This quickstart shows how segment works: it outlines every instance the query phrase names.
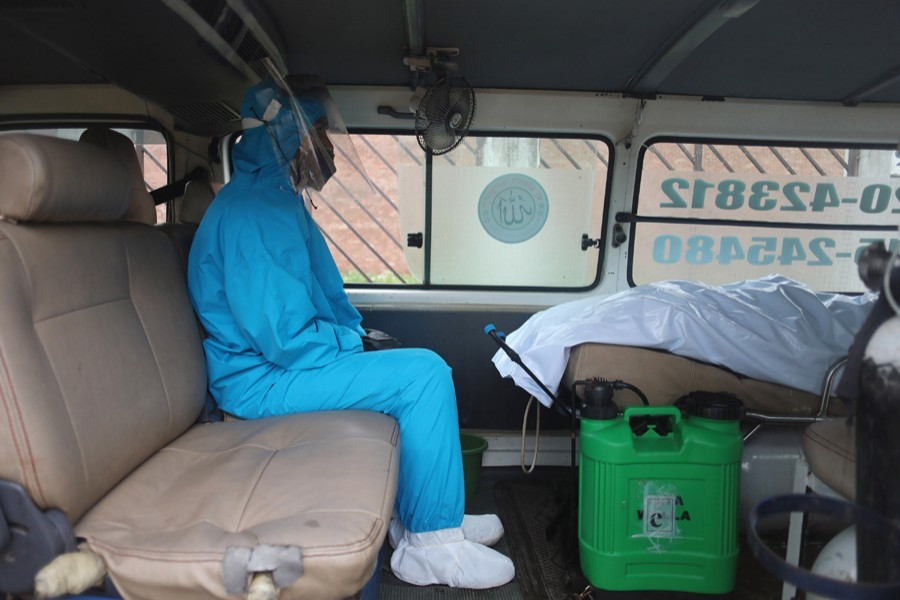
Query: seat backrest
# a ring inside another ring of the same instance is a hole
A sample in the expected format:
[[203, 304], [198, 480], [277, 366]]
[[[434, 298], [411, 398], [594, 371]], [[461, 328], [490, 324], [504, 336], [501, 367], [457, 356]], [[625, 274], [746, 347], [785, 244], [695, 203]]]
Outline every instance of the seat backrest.
[[193, 238], [198, 226], [215, 195], [214, 189], [209, 182], [201, 180], [191, 180], [186, 184], [177, 222], [173, 223], [163, 223], [158, 226], [166, 235], [170, 237], [178, 253], [183, 270], [186, 277], [188, 257]]
[[104, 148], [113, 154], [122, 163], [128, 174], [130, 183], [130, 195], [127, 210], [122, 219], [151, 224], [157, 222], [155, 204], [150, 194], [146, 188], [142, 169], [134, 145], [128, 137], [115, 131], [101, 127], [92, 127], [85, 130], [80, 137], [80, 141]]
[[184, 193], [178, 218], [178, 222], [199, 226], [200, 223], [205, 213], [215, 196], [216, 192], [213, 186], [210, 182], [202, 180], [192, 180], [186, 184]]
[[121, 220], [131, 199], [131, 180], [124, 166], [106, 150], [87, 144], [40, 136], [9, 134], [0, 136], [0, 386], [0, 477], [22, 485], [40, 508], [61, 508], [73, 523], [134, 468], [189, 428], [203, 407], [207, 374], [200, 339], [176, 252], [170, 240], [155, 227]]

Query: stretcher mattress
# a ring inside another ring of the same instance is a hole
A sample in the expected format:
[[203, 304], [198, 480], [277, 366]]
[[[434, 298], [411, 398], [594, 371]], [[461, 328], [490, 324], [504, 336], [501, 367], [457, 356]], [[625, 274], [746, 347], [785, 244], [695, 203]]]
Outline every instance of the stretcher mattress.
[[[741, 398], [749, 409], [781, 414], [814, 414], [827, 369], [845, 354], [877, 296], [873, 293], [856, 296], [816, 292], [801, 283], [779, 275], [770, 276], [716, 287], [692, 281], [666, 281], [636, 287], [610, 296], [588, 298], [558, 305], [537, 313], [507, 337], [507, 342], [554, 394], [580, 380], [595, 377], [623, 380], [640, 388], [654, 404], [667, 403], [692, 390], [729, 391]], [[536, 383], [501, 350], [492, 358], [498, 371], [550, 407], [551, 401]], [[625, 398], [620, 392], [615, 399]]]

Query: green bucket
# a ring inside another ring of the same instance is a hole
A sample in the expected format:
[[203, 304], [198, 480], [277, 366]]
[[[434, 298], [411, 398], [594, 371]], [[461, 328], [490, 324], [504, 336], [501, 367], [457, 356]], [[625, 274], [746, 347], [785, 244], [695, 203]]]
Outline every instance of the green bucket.
[[465, 496], [465, 500], [469, 501], [473, 499], [477, 493], [480, 474], [484, 452], [488, 447], [488, 442], [482, 437], [470, 434], [461, 433], [460, 438], [462, 453], [462, 457], [464, 476]]

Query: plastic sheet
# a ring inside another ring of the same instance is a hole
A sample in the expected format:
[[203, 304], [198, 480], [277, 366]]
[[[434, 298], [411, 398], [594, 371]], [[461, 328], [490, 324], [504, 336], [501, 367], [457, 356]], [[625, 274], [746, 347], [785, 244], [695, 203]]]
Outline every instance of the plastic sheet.
[[[658, 349], [727, 368], [744, 376], [775, 383], [818, 394], [828, 367], [847, 353], [854, 336], [877, 298], [875, 293], [854, 296], [815, 292], [804, 284], [779, 275], [718, 286], [675, 280], [643, 285], [609, 296], [589, 298], [562, 304], [537, 313], [507, 337], [507, 342], [521, 357], [524, 363], [556, 394], [572, 348], [583, 343], [603, 343]], [[499, 350], [492, 359], [499, 372], [549, 406], [552, 402], [529, 376]]]

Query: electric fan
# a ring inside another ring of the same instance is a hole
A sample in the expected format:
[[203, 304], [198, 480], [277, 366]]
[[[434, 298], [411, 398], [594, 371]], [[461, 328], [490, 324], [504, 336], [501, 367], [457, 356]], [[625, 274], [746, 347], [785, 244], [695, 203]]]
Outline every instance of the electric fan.
[[467, 134], [475, 116], [476, 104], [474, 90], [462, 76], [448, 76], [439, 80], [425, 92], [415, 110], [415, 129], [419, 144], [428, 154], [437, 155], [445, 154], [458, 146]]

